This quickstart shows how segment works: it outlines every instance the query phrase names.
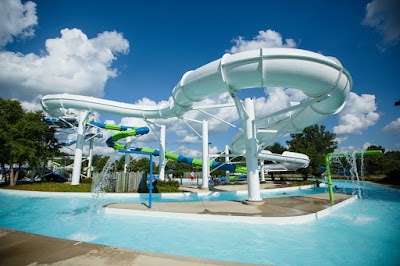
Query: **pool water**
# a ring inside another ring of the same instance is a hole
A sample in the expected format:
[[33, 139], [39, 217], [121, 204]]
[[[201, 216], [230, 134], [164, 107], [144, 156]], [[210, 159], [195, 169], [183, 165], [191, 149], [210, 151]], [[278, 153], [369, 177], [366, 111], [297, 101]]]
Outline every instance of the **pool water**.
[[[18, 193], [0, 191], [0, 227], [50, 236], [147, 251], [212, 259], [238, 262], [281, 265], [400, 265], [400, 190], [369, 184], [362, 184], [360, 192], [363, 199], [341, 207], [322, 219], [302, 224], [286, 225], [256, 225], [237, 223], [233, 218], [231, 222], [210, 222], [191, 220], [105, 214], [101, 206], [106, 203], [117, 202], [145, 202], [147, 197], [128, 198], [119, 197], [108, 194], [102, 198], [96, 199], [90, 196], [77, 196], [70, 194], [51, 196], [41, 196], [37, 194], [25, 195]], [[280, 197], [325, 192], [327, 187], [289, 191], [263, 192], [262, 197]], [[215, 193], [210, 196], [187, 196], [184, 200], [190, 201], [199, 200], [244, 199], [247, 194], [223, 193]], [[353, 183], [342, 181], [333, 181], [343, 192], [354, 193]], [[166, 199], [155, 198], [155, 201], [178, 201], [173, 196]]]

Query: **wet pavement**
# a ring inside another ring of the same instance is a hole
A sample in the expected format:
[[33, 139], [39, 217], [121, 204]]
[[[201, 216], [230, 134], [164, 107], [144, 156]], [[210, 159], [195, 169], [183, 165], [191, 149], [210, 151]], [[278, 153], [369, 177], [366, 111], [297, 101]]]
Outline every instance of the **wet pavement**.
[[[154, 212], [186, 213], [191, 214], [221, 215], [238, 216], [273, 217], [283, 217], [307, 215], [315, 213], [331, 207], [328, 193], [322, 193], [312, 195], [264, 199], [259, 202], [233, 201], [213, 201], [191, 202], [153, 202], [151, 210], [146, 204], [140, 203], [113, 203], [106, 205], [106, 209], [117, 209]], [[335, 193], [335, 204], [339, 203], [352, 197], [350, 195]]]
[[229, 262], [194, 258], [181, 256], [167, 255], [158, 253], [146, 252], [134, 250], [80, 242], [43, 236], [39, 235], [26, 233], [3, 228], [0, 228], [0, 266], [41, 265], [74, 266], [85, 265], [107, 266], [142, 265], [172, 265], [176, 266], [225, 265], [237, 266], [244, 265], [254, 265], [252, 264], [233, 263]]

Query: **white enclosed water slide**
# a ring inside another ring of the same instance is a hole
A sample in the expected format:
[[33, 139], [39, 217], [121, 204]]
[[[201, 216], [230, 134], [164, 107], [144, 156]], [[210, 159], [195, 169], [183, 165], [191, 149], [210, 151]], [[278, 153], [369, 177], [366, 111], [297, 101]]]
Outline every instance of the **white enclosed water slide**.
[[[248, 172], [249, 194], [248, 201], [257, 201], [261, 200], [259, 193], [258, 157], [299, 168], [307, 166], [309, 161], [307, 155], [296, 153], [289, 153], [278, 155], [263, 151], [264, 147], [285, 134], [301, 132], [305, 127], [315, 124], [341, 110], [352, 87], [352, 80], [350, 74], [344, 69], [339, 61], [335, 58], [304, 50], [287, 48], [266, 48], [233, 54], [225, 54], [222, 58], [205, 65], [195, 70], [185, 73], [172, 92], [172, 100], [162, 106], [141, 106], [85, 96], [65, 94], [46, 95], [42, 100], [43, 109], [52, 117], [64, 116], [70, 108], [85, 111], [93, 111], [114, 114], [122, 116], [149, 119], [184, 117], [185, 113], [194, 109], [193, 104], [213, 95], [229, 92], [234, 101], [243, 126], [243, 131], [239, 131], [233, 140], [232, 147], [233, 152], [239, 154], [245, 154]], [[254, 118], [254, 102], [250, 99], [240, 100], [237, 96], [237, 91], [253, 88], [264, 88], [267, 87], [282, 87], [300, 90], [309, 97], [302, 102], [271, 114]]]

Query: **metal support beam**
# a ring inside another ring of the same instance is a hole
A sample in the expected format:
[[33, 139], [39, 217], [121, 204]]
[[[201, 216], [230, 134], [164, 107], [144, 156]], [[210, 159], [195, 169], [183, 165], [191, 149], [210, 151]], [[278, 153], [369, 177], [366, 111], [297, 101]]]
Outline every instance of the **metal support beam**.
[[81, 111], [80, 116], [80, 118], [77, 131], [77, 139], [75, 151], [74, 162], [73, 173], [71, 183], [71, 185], [78, 185], [80, 182], [80, 176], [82, 164], [82, 160], [83, 148], [85, 136], [85, 130], [87, 119], [89, 112], [87, 111]]
[[[227, 171], [225, 173], [225, 181], [226, 183], [230, 183], [230, 173], [231, 172]], [[225, 155], [229, 155], [229, 147], [227, 144], [225, 147]], [[229, 164], [229, 156], [226, 156], [225, 159], [225, 163], [228, 164]]]
[[203, 162], [202, 167], [202, 189], [208, 189], [208, 184], [210, 168], [209, 158], [208, 129], [208, 122], [207, 120], [203, 120], [202, 127], [202, 158]]
[[260, 165], [261, 179], [260, 181], [264, 183], [265, 181], [266, 183], [265, 178], [265, 167], [264, 160], [261, 159], [260, 161]]
[[159, 158], [159, 180], [164, 180], [165, 172], [165, 167], [166, 163], [165, 156], [165, 143], [166, 129], [165, 125], [161, 125], [160, 128], [160, 139]]
[[256, 127], [254, 121], [255, 120], [254, 103], [253, 99], [247, 98], [244, 101], [244, 109], [246, 110], [247, 116], [245, 119], [245, 127], [246, 149], [246, 163], [247, 171], [248, 191], [248, 195], [247, 202], [257, 202], [262, 201], [260, 194], [259, 172], [258, 169], [257, 143], [256, 134]]
[[[130, 164], [130, 153], [125, 153], [124, 169], [124, 173], [127, 173], [127, 169], [129, 168]], [[126, 143], [125, 148], [126, 150], [130, 150], [132, 139], [130, 136], [126, 138]]]

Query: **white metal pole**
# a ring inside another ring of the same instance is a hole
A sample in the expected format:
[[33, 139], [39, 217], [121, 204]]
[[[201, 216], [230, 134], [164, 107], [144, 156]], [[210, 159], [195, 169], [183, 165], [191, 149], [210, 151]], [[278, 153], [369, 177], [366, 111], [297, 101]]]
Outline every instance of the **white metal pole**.
[[254, 101], [247, 97], [244, 101], [244, 108], [246, 109], [247, 115], [245, 122], [246, 151], [246, 164], [247, 170], [248, 192], [248, 202], [257, 202], [262, 201], [260, 194], [259, 172], [258, 169], [257, 143], [256, 138], [256, 129], [254, 121], [255, 120], [254, 105]]
[[165, 174], [165, 143], [166, 131], [166, 127], [165, 125], [161, 125], [160, 128], [160, 139], [159, 158], [159, 180], [164, 180]]
[[264, 173], [265, 169], [264, 160], [261, 159], [260, 162], [261, 180], [261, 182], [263, 182], [264, 184], [265, 180], [265, 171]]
[[91, 138], [89, 144], [90, 144], [89, 147], [89, 154], [88, 163], [87, 174], [87, 178], [90, 178], [91, 176], [91, 169], [93, 162], [93, 154], [94, 142], [94, 138]]
[[[91, 178], [92, 173], [91, 169], [93, 165], [93, 158], [94, 140], [95, 140], [94, 137], [91, 137], [90, 141], [89, 150], [88, 166], [87, 171], [87, 178]], [[97, 132], [97, 128], [91, 127], [89, 130], [91, 134], [96, 134]]]
[[202, 189], [208, 189], [208, 183], [209, 177], [208, 179], [210, 165], [209, 160], [208, 131], [208, 122], [207, 120], [203, 120], [202, 125], [202, 162], [203, 160], [202, 169], [202, 176], [203, 174], [202, 181]]
[[[226, 155], [225, 159], [225, 163], [228, 164], [229, 164], [230, 161], [228, 156], [229, 154], [229, 147], [227, 144], [225, 147], [225, 155]], [[226, 183], [230, 183], [230, 172], [228, 171], [226, 171], [225, 176], [225, 181]]]
[[[127, 173], [127, 169], [129, 168], [130, 164], [130, 153], [126, 153], [125, 155], [124, 166], [124, 173]], [[126, 150], [130, 150], [132, 139], [130, 136], [126, 138], [126, 142], [125, 147]]]
[[71, 185], [78, 185], [80, 182], [80, 177], [82, 162], [83, 147], [85, 135], [85, 132], [86, 120], [88, 116], [88, 111], [81, 111], [80, 116], [79, 125], [78, 123], [77, 139], [75, 151], [74, 161], [73, 172], [71, 183]]

